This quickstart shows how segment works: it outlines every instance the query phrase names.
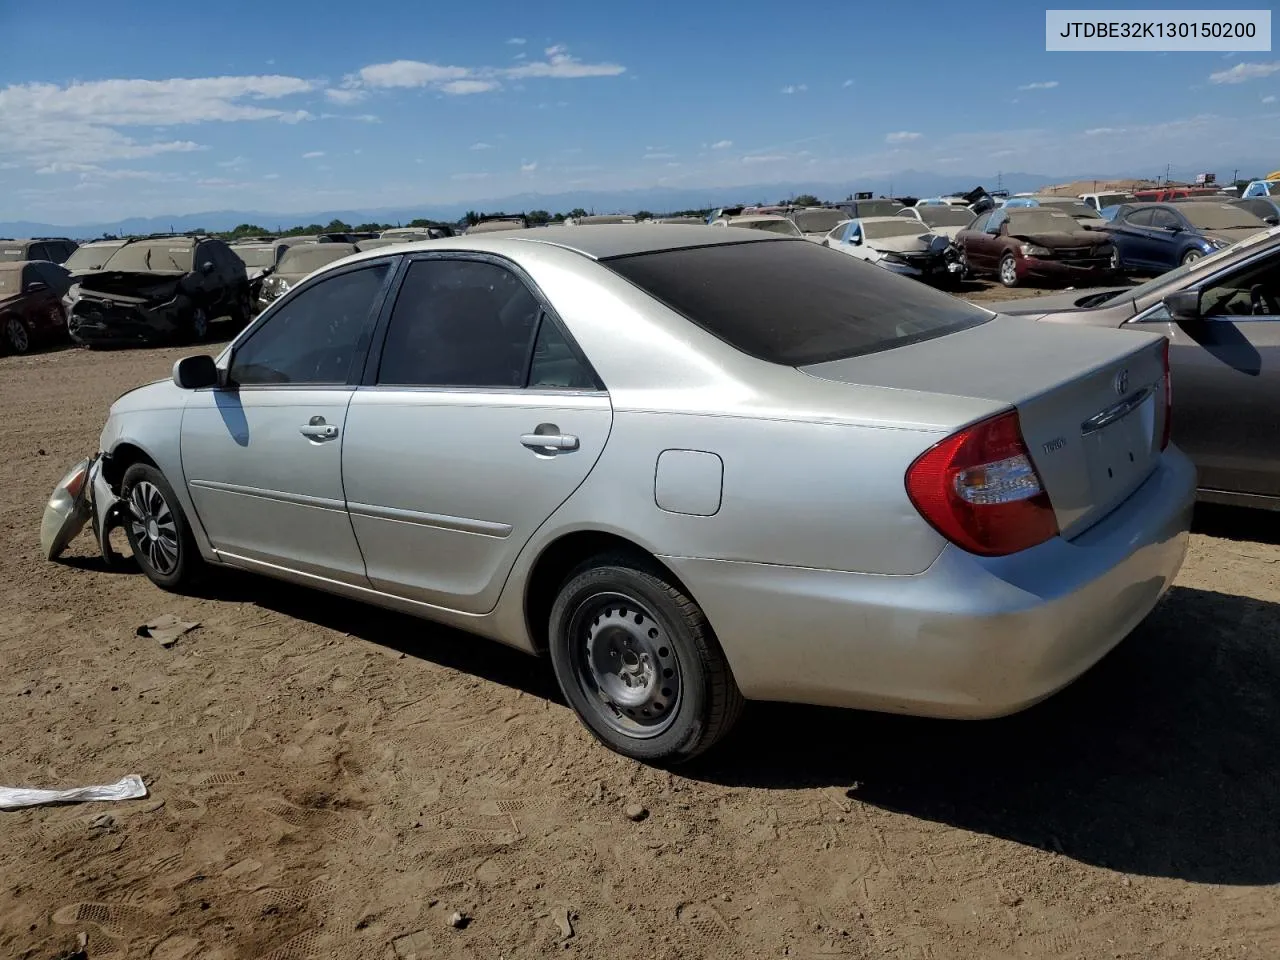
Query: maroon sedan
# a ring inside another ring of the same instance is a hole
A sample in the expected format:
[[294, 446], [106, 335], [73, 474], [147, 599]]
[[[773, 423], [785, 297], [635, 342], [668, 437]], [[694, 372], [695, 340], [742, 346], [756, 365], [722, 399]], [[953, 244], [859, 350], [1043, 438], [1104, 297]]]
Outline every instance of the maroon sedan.
[[39, 343], [66, 339], [68, 334], [65, 314], [61, 300], [70, 286], [70, 274], [63, 266], [48, 261], [0, 261], [0, 344], [6, 352], [23, 354]]
[[1099, 283], [1111, 273], [1112, 243], [1107, 233], [1083, 228], [1069, 213], [1042, 206], [1033, 207], [1001, 208], [980, 216], [957, 235], [956, 240], [969, 275], [996, 276], [1006, 287], [1014, 287], [1028, 280], [1078, 285]]

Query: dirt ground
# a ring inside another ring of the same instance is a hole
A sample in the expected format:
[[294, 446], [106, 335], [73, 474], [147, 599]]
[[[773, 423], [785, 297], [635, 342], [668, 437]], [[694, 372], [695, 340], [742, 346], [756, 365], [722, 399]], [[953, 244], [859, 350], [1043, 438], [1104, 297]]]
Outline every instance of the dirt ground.
[[[135, 573], [106, 573], [85, 534], [56, 565], [38, 557], [38, 525], [47, 493], [70, 463], [94, 450], [109, 403], [130, 386], [166, 375], [177, 350], [98, 353], [63, 350], [0, 362], [0, 784], [50, 787], [111, 782], [135, 772], [149, 783], [149, 799], [0, 813], [0, 956], [30, 960], [130, 958], [228, 960], [578, 956], [604, 960], [716, 958], [1276, 958], [1280, 945], [1280, 521], [1267, 515], [1203, 509], [1179, 583], [1154, 615], [1110, 657], [1061, 695], [1015, 718], [967, 725], [759, 703], [720, 750], [676, 776], [625, 760], [594, 744], [559, 698], [545, 664], [458, 632], [265, 580], [223, 576], [203, 596], [171, 597]], [[201, 624], [170, 648], [134, 635], [137, 626], [164, 612]], [[623, 815], [630, 803], [649, 811], [638, 823]]]

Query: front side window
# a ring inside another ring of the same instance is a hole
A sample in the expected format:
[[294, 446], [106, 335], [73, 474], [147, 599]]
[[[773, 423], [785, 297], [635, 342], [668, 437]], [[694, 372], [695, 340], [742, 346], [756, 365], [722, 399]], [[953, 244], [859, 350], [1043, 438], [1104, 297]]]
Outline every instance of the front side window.
[[984, 214], [979, 216], [965, 229], [974, 232], [984, 232], [992, 214]]
[[1181, 225], [1178, 217], [1168, 210], [1158, 209], [1153, 211], [1151, 224], [1155, 229], [1173, 230]]
[[347, 382], [358, 353], [359, 343], [381, 291], [389, 266], [382, 263], [319, 280], [282, 303], [234, 353], [229, 373], [232, 382], [239, 385], [293, 384], [340, 385]]
[[541, 306], [529, 289], [512, 271], [491, 262], [474, 260], [426, 259], [410, 264], [391, 315], [377, 379], [378, 384], [411, 386], [523, 388]]

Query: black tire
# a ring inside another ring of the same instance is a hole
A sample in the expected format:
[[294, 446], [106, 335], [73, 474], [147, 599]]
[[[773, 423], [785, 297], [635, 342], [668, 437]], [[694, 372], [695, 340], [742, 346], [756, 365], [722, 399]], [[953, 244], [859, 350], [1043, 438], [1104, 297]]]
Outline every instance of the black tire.
[[194, 306], [184, 321], [180, 335], [180, 340], [183, 345], [203, 343], [209, 339], [210, 329], [210, 319], [206, 310], [201, 306]]
[[1197, 250], [1192, 249], [1187, 251], [1181, 259], [1181, 265], [1188, 265], [1196, 262], [1204, 256], [1204, 254]]
[[1010, 288], [1017, 287], [1019, 283], [1016, 267], [1016, 260], [1012, 253], [1005, 253], [1000, 261], [998, 271], [998, 276], [1002, 285]]
[[234, 330], [238, 332], [246, 327], [253, 319], [252, 297], [247, 287], [237, 295], [234, 303], [229, 312], [229, 316]]
[[32, 334], [18, 316], [14, 315], [4, 319], [3, 324], [3, 337], [6, 350], [12, 354], [19, 355], [28, 353], [32, 348]]
[[137, 463], [127, 469], [121, 483], [121, 498], [124, 503], [124, 528], [129, 545], [140, 568], [155, 585], [167, 591], [178, 592], [194, 583], [203, 571], [204, 565], [184, 512], [171, 486], [161, 472], [151, 464]]
[[561, 587], [549, 617], [549, 651], [560, 690], [589, 731], [611, 750], [642, 762], [675, 764], [688, 760], [710, 748], [729, 732], [741, 713], [744, 701], [711, 626], [697, 603], [670, 582], [656, 564], [623, 553], [595, 556], [574, 570]]

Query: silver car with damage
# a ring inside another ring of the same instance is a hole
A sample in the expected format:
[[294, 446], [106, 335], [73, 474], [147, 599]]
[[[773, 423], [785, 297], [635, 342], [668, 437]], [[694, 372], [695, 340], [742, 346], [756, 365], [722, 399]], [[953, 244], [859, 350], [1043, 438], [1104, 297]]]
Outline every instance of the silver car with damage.
[[1194, 486], [1193, 467], [1168, 441], [1168, 374], [1163, 337], [1008, 319], [807, 241], [751, 230], [659, 225], [562, 228], [407, 244], [348, 257], [298, 283], [217, 356], [179, 360], [171, 378], [128, 392], [113, 404], [96, 458], [73, 471], [52, 498], [44, 542], [51, 558], [89, 516], [102, 541], [120, 523], [143, 571], [161, 588], [181, 590], [207, 565], [238, 567], [440, 621], [533, 653], [547, 653], [566, 699], [600, 741], [638, 760], [673, 763], [704, 751], [729, 730], [745, 699], [774, 699], [956, 718], [992, 717], [1020, 710], [1065, 686], [1129, 634], [1167, 590], [1184, 557]]

